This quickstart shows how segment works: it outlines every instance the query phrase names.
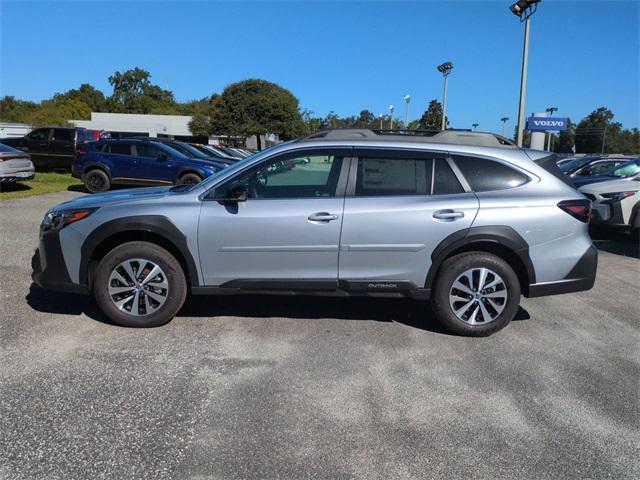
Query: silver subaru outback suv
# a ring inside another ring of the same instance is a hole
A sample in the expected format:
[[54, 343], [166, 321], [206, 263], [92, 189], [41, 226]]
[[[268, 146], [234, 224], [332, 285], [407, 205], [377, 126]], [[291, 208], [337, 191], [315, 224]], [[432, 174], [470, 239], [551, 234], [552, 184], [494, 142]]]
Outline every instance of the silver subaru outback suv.
[[40, 229], [40, 246], [34, 257], [34, 282], [46, 289], [93, 294], [102, 311], [115, 323], [136, 328], [166, 324], [180, 309], [188, 294], [278, 293], [312, 295], [408, 297], [430, 301], [436, 318], [454, 333], [473, 336], [488, 335], [506, 326], [517, 312], [521, 295], [532, 297], [588, 290], [594, 285], [598, 255], [587, 232], [591, 203], [564, 180], [552, 154], [518, 148], [499, 135], [446, 131], [431, 137], [380, 135], [368, 130], [328, 130], [270, 148], [241, 161], [196, 185], [125, 190], [81, 197], [58, 205], [46, 213]]

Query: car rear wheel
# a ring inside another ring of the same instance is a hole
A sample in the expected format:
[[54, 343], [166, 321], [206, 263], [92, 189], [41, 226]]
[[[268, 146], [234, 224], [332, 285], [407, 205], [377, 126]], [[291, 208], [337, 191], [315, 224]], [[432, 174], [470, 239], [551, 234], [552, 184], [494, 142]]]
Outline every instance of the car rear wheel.
[[99, 193], [104, 192], [110, 190], [111, 184], [109, 177], [103, 170], [99, 169], [94, 169], [84, 174], [84, 182], [86, 190], [92, 193]]
[[456, 255], [444, 261], [436, 278], [432, 301], [432, 306], [437, 319], [449, 330], [456, 334], [468, 336], [487, 336], [505, 327], [514, 317], [518, 309], [521, 292], [519, 280], [513, 269], [501, 258], [485, 252], [470, 252]]
[[185, 301], [187, 289], [185, 276], [180, 264], [172, 254], [155, 244], [144, 242], [128, 242], [117, 247], [107, 253], [97, 266], [93, 284], [96, 301], [105, 315], [119, 325], [130, 327], [153, 327], [165, 324], [171, 320]]
[[202, 179], [198, 174], [192, 173], [187, 173], [181, 176], [180, 176], [177, 182], [178, 185], [182, 185], [195, 184], [199, 183], [203, 180]]

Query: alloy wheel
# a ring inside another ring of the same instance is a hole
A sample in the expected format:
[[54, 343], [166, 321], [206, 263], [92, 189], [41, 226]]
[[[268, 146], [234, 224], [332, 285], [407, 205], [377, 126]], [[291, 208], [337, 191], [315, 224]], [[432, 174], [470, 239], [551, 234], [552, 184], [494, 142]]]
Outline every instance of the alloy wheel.
[[464, 272], [454, 281], [449, 293], [449, 303], [456, 317], [470, 325], [484, 325], [493, 321], [501, 314], [507, 303], [507, 288], [503, 279], [495, 272], [487, 268], [472, 268]]
[[152, 314], [164, 305], [167, 299], [169, 288], [167, 277], [162, 268], [150, 260], [138, 258], [123, 261], [112, 270], [108, 283], [108, 292], [111, 300], [119, 310], [135, 316], [143, 316]]

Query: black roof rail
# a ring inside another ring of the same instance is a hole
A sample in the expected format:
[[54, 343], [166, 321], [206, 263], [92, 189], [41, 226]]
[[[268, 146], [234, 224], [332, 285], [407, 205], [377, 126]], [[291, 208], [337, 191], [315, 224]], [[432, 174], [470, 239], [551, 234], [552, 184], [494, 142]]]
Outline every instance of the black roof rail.
[[346, 140], [402, 142], [417, 143], [433, 143], [496, 147], [517, 147], [513, 141], [502, 136], [488, 132], [467, 131], [461, 130], [448, 130], [435, 132], [423, 130], [414, 131], [410, 130], [382, 130], [378, 132], [368, 129], [330, 129], [318, 131], [305, 136], [297, 140], [301, 142]]

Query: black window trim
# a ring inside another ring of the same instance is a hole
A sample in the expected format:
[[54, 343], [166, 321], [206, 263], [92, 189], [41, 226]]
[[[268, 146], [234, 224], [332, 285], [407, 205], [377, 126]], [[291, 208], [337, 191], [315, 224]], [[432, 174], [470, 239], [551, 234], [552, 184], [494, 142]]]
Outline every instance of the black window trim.
[[244, 168], [233, 175], [225, 178], [209, 188], [199, 196], [200, 200], [206, 202], [220, 202], [221, 198], [210, 198], [209, 195], [219, 187], [245, 173], [249, 170], [273, 161], [282, 161], [291, 158], [296, 158], [302, 156], [308, 156], [328, 154], [335, 156], [342, 154], [342, 163], [338, 178], [336, 185], [336, 191], [334, 195], [330, 197], [314, 197], [268, 198], [253, 198], [249, 201], [280, 201], [310, 199], [320, 200], [321, 199], [327, 199], [344, 198], [347, 184], [347, 177], [349, 173], [353, 158], [353, 148], [349, 146], [320, 146], [316, 147], [308, 147], [297, 149], [293, 149], [277, 152], [257, 162], [248, 165]]
[[[480, 194], [500, 192], [510, 192], [514, 190], [528, 186], [533, 182], [539, 182], [540, 178], [534, 174], [526, 170], [515, 164], [497, 157], [494, 157], [486, 155], [467, 152], [450, 152], [454, 155], [470, 157], [496, 162], [514, 170], [523, 175], [528, 179], [525, 182], [517, 186], [503, 189], [491, 190], [487, 190], [476, 192], [472, 189], [466, 179], [457, 165], [455, 166], [457, 174], [459, 172], [459, 178], [464, 178], [465, 183], [469, 189], [468, 191], [476, 194]], [[455, 164], [455, 161], [451, 155], [449, 158], [450, 164]]]
[[[411, 148], [378, 147], [355, 147], [351, 169], [349, 173], [349, 181], [347, 185], [346, 197], [351, 198], [364, 198], [368, 199], [398, 197], [406, 198], [419, 197], [438, 197], [446, 195], [459, 195], [472, 192], [466, 180], [462, 175], [460, 171], [453, 161], [448, 151]], [[383, 195], [357, 196], [355, 192], [357, 177], [358, 160], [361, 158], [375, 158], [377, 157], [382, 158], [415, 159], [432, 159], [431, 186], [430, 193], [426, 194], [396, 195]], [[435, 183], [435, 174], [436, 160], [446, 161], [457, 179], [460, 183], [464, 191], [456, 194], [433, 194]]]

